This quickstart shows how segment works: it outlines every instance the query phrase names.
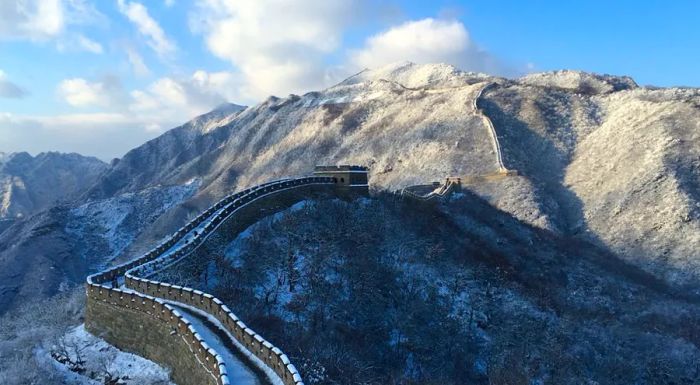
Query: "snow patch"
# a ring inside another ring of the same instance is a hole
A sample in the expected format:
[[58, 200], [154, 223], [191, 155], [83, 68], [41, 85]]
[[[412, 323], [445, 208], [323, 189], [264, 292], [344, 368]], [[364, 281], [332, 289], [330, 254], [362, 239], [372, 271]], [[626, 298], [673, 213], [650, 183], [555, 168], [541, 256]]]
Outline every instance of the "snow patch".
[[284, 385], [282, 379], [268, 366], [256, 356], [249, 351], [222, 325], [220, 321], [213, 316], [207, 313], [189, 305], [177, 302], [164, 300], [164, 302], [168, 303], [174, 306], [183, 308], [207, 318], [211, 322], [227, 334], [232, 342], [240, 352], [246, 356], [252, 363], [262, 370], [273, 385]]
[[[64, 377], [66, 383], [77, 384], [103, 384], [107, 378], [121, 378], [119, 384], [130, 385], [166, 384], [176, 385], [169, 379], [169, 371], [153, 362], [139, 356], [121, 351], [100, 338], [94, 336], [86, 331], [83, 325], [79, 325], [71, 330], [59, 339], [59, 344], [51, 347], [50, 352], [43, 349], [37, 349], [36, 354], [40, 362], [50, 362]], [[77, 363], [82, 369], [78, 372], [70, 370], [68, 365], [60, 363], [50, 356], [57, 353], [67, 358], [73, 363]]]

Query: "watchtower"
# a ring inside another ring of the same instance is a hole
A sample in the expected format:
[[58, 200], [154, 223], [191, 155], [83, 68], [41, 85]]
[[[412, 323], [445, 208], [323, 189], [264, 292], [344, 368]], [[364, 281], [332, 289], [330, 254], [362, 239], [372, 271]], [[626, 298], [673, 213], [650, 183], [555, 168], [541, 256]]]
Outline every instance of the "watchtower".
[[361, 187], [368, 188], [368, 171], [367, 167], [355, 165], [338, 165], [336, 166], [315, 166], [314, 175], [319, 176], [332, 177], [336, 179], [339, 184], [351, 187]]

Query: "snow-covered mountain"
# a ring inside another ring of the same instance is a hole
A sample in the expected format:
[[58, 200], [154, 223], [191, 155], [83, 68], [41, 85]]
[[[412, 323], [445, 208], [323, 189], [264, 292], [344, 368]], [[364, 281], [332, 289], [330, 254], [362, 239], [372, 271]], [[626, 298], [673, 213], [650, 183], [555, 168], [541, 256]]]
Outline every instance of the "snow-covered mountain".
[[[89, 268], [94, 268], [112, 258], [128, 258], [183, 224], [186, 220], [228, 192], [282, 176], [306, 174], [317, 164], [364, 164], [371, 168], [371, 186], [390, 190], [454, 176], [490, 175], [499, 170], [493, 138], [482, 109], [495, 126], [505, 166], [520, 175], [474, 183], [468, 187], [493, 205], [520, 220], [558, 234], [586, 238], [674, 284], [696, 286], [700, 263], [700, 205], [699, 157], [700, 91], [693, 89], [662, 89], [638, 87], [630, 78], [565, 71], [529, 75], [520, 79], [507, 79], [460, 71], [446, 64], [421, 65], [401, 63], [374, 70], [366, 70], [326, 90], [282, 98], [272, 97], [255, 106], [246, 108], [234, 105], [224, 105], [132, 150], [101, 173], [75, 204], [41, 213], [7, 229], [0, 239], [0, 272], [30, 251], [35, 258], [53, 260], [55, 249], [82, 250], [69, 255], [101, 255]], [[126, 194], [155, 196], [142, 210], [153, 210], [146, 220], [119, 233], [118, 247], [105, 249], [105, 244], [112, 244], [108, 218], [96, 225], [65, 221], [82, 207], [110, 206]], [[37, 240], [49, 235], [57, 243], [46, 249]], [[70, 229], [81, 229], [82, 237], [69, 234]], [[168, 189], [181, 189], [187, 193], [170, 194]], [[102, 240], [77, 243], [78, 238]], [[12, 295], [6, 289], [0, 296]]]
[[153, 187], [133, 193], [126, 193], [103, 199], [91, 201], [78, 205], [61, 205], [17, 221], [0, 235], [0, 313], [17, 304], [33, 299], [48, 297], [82, 282], [87, 274], [105, 266], [124, 251], [131, 242], [160, 216], [173, 207], [186, 201], [198, 187], [198, 181], [194, 180], [181, 186]]
[[82, 156], [78, 154], [64, 154], [53, 152], [41, 153], [33, 157], [24, 151], [19, 153], [0, 153], [0, 220], [26, 216], [37, 212], [63, 201], [72, 199], [95, 181], [98, 175], [107, 169], [107, 164], [95, 158]]
[[[535, 197], [538, 209], [556, 231], [584, 237], [610, 249], [628, 261], [638, 265], [671, 282], [697, 285], [700, 271], [700, 148], [700, 89], [656, 89], [636, 87], [630, 79], [559, 71], [546, 74], [530, 75], [518, 81], [501, 83], [485, 92], [481, 105], [498, 130], [506, 165], [519, 171], [534, 186], [528, 196]], [[514, 206], [509, 210], [524, 218], [524, 206]]]

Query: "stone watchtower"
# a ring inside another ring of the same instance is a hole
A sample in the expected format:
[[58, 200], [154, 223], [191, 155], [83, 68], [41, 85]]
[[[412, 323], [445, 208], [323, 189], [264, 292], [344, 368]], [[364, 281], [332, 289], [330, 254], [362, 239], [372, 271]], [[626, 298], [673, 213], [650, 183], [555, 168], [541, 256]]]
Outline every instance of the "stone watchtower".
[[336, 166], [315, 166], [314, 175], [317, 176], [331, 177], [336, 178], [339, 184], [350, 187], [367, 188], [368, 186], [368, 171], [367, 167], [352, 165], [340, 165]]

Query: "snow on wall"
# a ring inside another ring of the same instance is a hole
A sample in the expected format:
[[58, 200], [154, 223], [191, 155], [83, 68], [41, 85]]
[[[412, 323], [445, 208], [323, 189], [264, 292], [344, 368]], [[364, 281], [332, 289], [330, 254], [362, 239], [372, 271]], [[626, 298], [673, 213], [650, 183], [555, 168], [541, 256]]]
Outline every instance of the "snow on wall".
[[[329, 177], [308, 177], [296, 179], [287, 179], [260, 185], [226, 197], [209, 208], [154, 249], [141, 257], [108, 270], [88, 277], [87, 301], [99, 301], [108, 303], [116, 307], [142, 311], [164, 322], [170, 323], [190, 343], [196, 359], [215, 377], [218, 384], [228, 384], [230, 380], [222, 356], [211, 348], [186, 318], [163, 300], [175, 301], [186, 306], [190, 306], [205, 312], [220, 322], [229, 333], [246, 349], [267, 366], [266, 370], [272, 370], [284, 385], [304, 385], [301, 376], [285, 354], [239, 320], [233, 312], [219, 300], [210, 295], [197, 290], [154, 281], [144, 278], [188, 256], [214, 232], [225, 221], [233, 217], [237, 210], [261, 198], [289, 191], [294, 191], [299, 187], [334, 186], [337, 181]], [[358, 188], [341, 187], [347, 191]], [[366, 185], [358, 189], [366, 192]]]

